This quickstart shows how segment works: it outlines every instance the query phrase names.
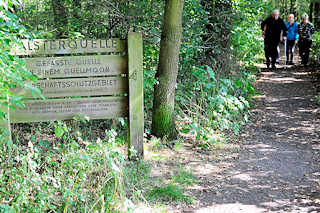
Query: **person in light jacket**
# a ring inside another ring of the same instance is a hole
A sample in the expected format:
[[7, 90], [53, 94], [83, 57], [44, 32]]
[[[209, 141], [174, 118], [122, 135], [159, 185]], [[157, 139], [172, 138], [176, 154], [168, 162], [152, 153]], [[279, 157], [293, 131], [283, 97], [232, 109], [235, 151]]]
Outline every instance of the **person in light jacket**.
[[287, 37], [286, 54], [286, 64], [289, 65], [293, 65], [293, 60], [295, 47], [298, 41], [299, 36], [298, 33], [298, 24], [295, 22], [293, 13], [292, 15], [291, 13], [289, 16], [288, 14], [288, 22], [286, 22], [287, 33]]

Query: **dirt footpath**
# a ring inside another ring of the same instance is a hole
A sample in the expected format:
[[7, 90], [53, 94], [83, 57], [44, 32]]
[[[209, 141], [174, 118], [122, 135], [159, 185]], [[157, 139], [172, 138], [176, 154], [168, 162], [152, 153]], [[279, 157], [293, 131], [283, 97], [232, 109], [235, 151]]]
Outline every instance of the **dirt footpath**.
[[203, 185], [209, 188], [207, 192], [201, 193], [199, 207], [190, 212], [223, 212], [227, 213], [290, 212], [320, 212], [320, 113], [313, 101], [316, 91], [307, 68], [301, 67], [294, 67], [286, 69], [279, 69], [275, 72], [270, 72], [262, 69], [259, 79], [255, 84], [256, 89], [262, 94], [255, 98], [255, 104], [252, 114], [251, 121], [243, 130], [236, 143], [240, 143], [240, 148], [237, 155], [231, 159], [229, 154], [222, 158], [215, 166], [219, 167], [223, 163], [227, 168], [212, 178], [203, 177]]
[[250, 121], [243, 129], [239, 136], [220, 150], [216, 150], [212, 153], [202, 152], [198, 153], [193, 150], [191, 145], [183, 150], [174, 152], [171, 156], [169, 161], [160, 163], [157, 169], [164, 178], [169, 175], [164, 171], [168, 171], [182, 164], [186, 169], [191, 168], [198, 181], [198, 185], [190, 188], [186, 191], [196, 199], [192, 205], [168, 205], [169, 212], [202, 213], [231, 213], [294, 212], [298, 213], [307, 212], [320, 212], [320, 110], [313, 100], [317, 93], [315, 86], [310, 75], [310, 68], [294, 66], [286, 69], [281, 68], [274, 72], [262, 69], [258, 80], [254, 86], [260, 94], [255, 97], [254, 104]]

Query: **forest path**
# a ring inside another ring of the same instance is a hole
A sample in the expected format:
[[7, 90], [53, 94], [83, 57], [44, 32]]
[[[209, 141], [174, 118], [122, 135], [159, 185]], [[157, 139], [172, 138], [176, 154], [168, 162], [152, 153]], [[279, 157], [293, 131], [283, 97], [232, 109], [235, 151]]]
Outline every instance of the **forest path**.
[[198, 185], [187, 187], [186, 192], [196, 199], [191, 205], [167, 203], [168, 212], [203, 213], [231, 213], [294, 212], [298, 213], [307, 212], [320, 212], [320, 112], [313, 100], [317, 92], [310, 72], [312, 68], [307, 68], [299, 66], [280, 66], [277, 71], [269, 71], [262, 67], [259, 77], [254, 86], [260, 95], [255, 96], [250, 120], [243, 128], [239, 136], [234, 138], [228, 143], [211, 152], [196, 149], [192, 144], [185, 144], [184, 149], [175, 151], [167, 151], [172, 153], [166, 156], [164, 152], [160, 154], [162, 158], [167, 157], [168, 160], [158, 162], [153, 170], [154, 177], [165, 178], [170, 177], [175, 169], [182, 165], [185, 170], [190, 168], [197, 179]]
[[215, 167], [220, 167], [223, 163], [227, 168], [213, 178], [208, 179], [209, 183], [203, 183], [211, 189], [201, 195], [200, 206], [192, 212], [226, 212], [230, 213], [287, 212], [320, 212], [320, 113], [313, 101], [317, 91], [311, 81], [310, 69], [299, 66], [286, 67], [282, 66], [276, 71], [270, 71], [262, 68], [259, 78], [255, 84], [255, 88], [261, 95], [255, 97], [255, 106], [253, 107], [251, 120], [242, 131], [241, 135], [235, 142], [241, 143], [237, 153], [232, 159], [227, 153]]

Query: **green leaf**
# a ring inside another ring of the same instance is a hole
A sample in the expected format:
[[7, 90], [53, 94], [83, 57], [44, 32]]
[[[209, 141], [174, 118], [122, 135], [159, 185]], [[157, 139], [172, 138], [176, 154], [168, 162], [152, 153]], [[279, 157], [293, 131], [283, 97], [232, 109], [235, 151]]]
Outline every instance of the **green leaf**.
[[59, 126], [58, 125], [55, 129], [55, 134], [57, 138], [59, 138], [64, 134], [64, 130], [63, 127]]
[[190, 129], [186, 128], [182, 130], [182, 133], [186, 133], [185, 134], [190, 132]]

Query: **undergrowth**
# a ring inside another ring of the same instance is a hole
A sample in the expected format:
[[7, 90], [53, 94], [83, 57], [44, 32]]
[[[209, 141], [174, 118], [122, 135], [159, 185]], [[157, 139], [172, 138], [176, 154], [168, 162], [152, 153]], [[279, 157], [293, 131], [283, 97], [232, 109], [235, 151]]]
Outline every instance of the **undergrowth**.
[[251, 96], [256, 93], [252, 85], [255, 80], [255, 76], [252, 72], [246, 71], [240, 72], [238, 76], [230, 76], [227, 78], [217, 78], [214, 70], [211, 67], [207, 66], [202, 68], [198, 67], [194, 67], [193, 73], [197, 76], [193, 89], [189, 92], [178, 90], [177, 95], [177, 100], [179, 104], [179, 115], [181, 120], [179, 128], [182, 134], [188, 134], [200, 143], [198, 145], [204, 148], [210, 148], [218, 140], [212, 140], [215, 134], [223, 136], [223, 131], [231, 129], [237, 135], [242, 125], [246, 123], [248, 120]]
[[[134, 201], [138, 200], [142, 198], [141, 188], [144, 184], [144, 178], [146, 179], [149, 172], [149, 168], [147, 164], [143, 162], [132, 162], [128, 161], [126, 155], [120, 147], [124, 145], [124, 141], [119, 142], [119, 136], [112, 130], [108, 130], [102, 139], [98, 138], [93, 141], [86, 140], [78, 134], [76, 138], [70, 131], [70, 122], [55, 122], [51, 124], [51, 130], [55, 135], [49, 135], [45, 138], [31, 137], [27, 140], [16, 138], [16, 142], [11, 144], [4, 142], [1, 143], [0, 172], [0, 212], [129, 212], [134, 210]], [[78, 131], [85, 135], [89, 135], [84, 131]]]

